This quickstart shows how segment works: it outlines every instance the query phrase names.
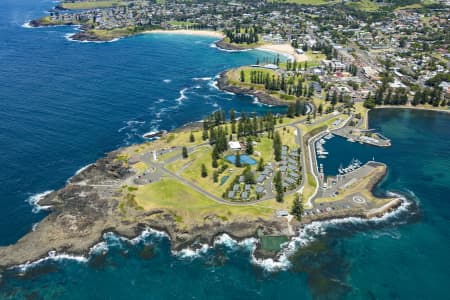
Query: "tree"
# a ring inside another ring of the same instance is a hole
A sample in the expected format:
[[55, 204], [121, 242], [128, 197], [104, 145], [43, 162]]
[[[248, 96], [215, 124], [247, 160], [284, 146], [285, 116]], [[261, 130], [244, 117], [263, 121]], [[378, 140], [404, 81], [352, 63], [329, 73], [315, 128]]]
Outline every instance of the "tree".
[[182, 148], [182, 156], [184, 159], [188, 158], [188, 151], [186, 147], [184, 145]]
[[323, 104], [321, 103], [318, 108], [318, 112], [322, 117], [323, 111]]
[[252, 155], [254, 152], [253, 143], [251, 139], [252, 138], [248, 138], [246, 144], [246, 152], [248, 155]]
[[235, 165], [236, 167], [240, 167], [242, 166], [240, 157], [240, 153], [238, 151], [235, 156]]
[[191, 143], [195, 142], [195, 138], [193, 133], [191, 131], [190, 135], [190, 139], [189, 139]]
[[273, 147], [275, 159], [276, 161], [280, 161], [281, 159], [282, 147], [281, 138], [278, 132], [275, 132], [273, 142]]
[[364, 102], [363, 104], [365, 108], [371, 109], [375, 108], [376, 104], [374, 100], [370, 97], [368, 97]]
[[303, 206], [299, 195], [297, 194], [294, 199], [292, 208], [291, 209], [291, 214], [296, 217], [297, 221], [301, 221], [303, 210]]
[[212, 166], [213, 168], [217, 168], [218, 167], [218, 163], [217, 159], [213, 156], [212, 161]]
[[204, 178], [208, 176], [207, 168], [206, 168], [205, 164], [202, 164], [201, 167], [201, 176]]
[[247, 184], [254, 184], [256, 183], [254, 173], [252, 171], [250, 166], [247, 166], [244, 171], [243, 174], [244, 178], [244, 182]]
[[282, 180], [282, 176], [281, 171], [278, 171], [275, 176], [274, 178], [274, 182], [276, 193], [276, 201], [279, 202], [283, 202], [284, 193], [283, 189]]
[[202, 138], [205, 142], [208, 138], [208, 131], [207, 130], [203, 130]]
[[258, 163], [258, 165], [257, 170], [261, 172], [264, 170], [264, 159], [261, 157]]
[[245, 74], [244, 70], [241, 70], [240, 75], [240, 80], [241, 82], [245, 82]]

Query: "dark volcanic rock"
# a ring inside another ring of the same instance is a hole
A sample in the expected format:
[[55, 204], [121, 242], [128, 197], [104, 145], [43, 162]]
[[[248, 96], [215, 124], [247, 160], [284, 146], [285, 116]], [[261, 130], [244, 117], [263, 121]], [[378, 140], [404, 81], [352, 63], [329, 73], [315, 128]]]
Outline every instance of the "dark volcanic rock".
[[235, 44], [231, 44], [226, 42], [222, 39], [222, 40], [216, 42], [215, 45], [219, 48], [226, 50], [240, 51], [241, 50], [245, 50], [249, 49]]

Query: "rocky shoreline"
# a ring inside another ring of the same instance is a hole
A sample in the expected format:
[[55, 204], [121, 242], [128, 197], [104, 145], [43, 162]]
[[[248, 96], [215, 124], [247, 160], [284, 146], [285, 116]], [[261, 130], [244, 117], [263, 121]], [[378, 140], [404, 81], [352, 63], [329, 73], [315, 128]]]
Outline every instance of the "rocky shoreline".
[[226, 70], [225, 72], [220, 73], [217, 80], [217, 87], [221, 90], [232, 93], [236, 94], [245, 95], [249, 95], [257, 98], [259, 102], [267, 105], [286, 106], [289, 104], [284, 101], [278, 99], [265, 93], [260, 91], [247, 88], [240, 87], [233, 85], [229, 84], [226, 75]]
[[[35, 230], [28, 233], [13, 245], [0, 247], [0, 270], [45, 258], [52, 252], [59, 254], [81, 255], [87, 258], [92, 247], [103, 240], [103, 233], [112, 232], [130, 239], [136, 237], [146, 228], [150, 228], [164, 232], [170, 237], [172, 249], [176, 251], [200, 244], [212, 244], [217, 236], [225, 233], [238, 240], [257, 236], [257, 232], [264, 235], [280, 235], [291, 236], [288, 223], [285, 218], [274, 217], [267, 219], [257, 217], [236, 221], [226, 221], [213, 214], [206, 216], [201, 224], [196, 224], [190, 227], [182, 226], [176, 222], [176, 217], [170, 211], [163, 208], [147, 211], [136, 209], [128, 208], [125, 215], [119, 206], [120, 198], [120, 189], [126, 180], [134, 175], [135, 171], [120, 159], [121, 149], [110, 153], [71, 178], [65, 187], [49, 194], [40, 201], [39, 205], [52, 207], [50, 213], [36, 226]], [[368, 218], [379, 216], [398, 207], [402, 202], [398, 199], [373, 212], [349, 211], [340, 213], [334, 212], [319, 218], [310, 219], [306, 218], [301, 223], [295, 220], [291, 224], [291, 232], [297, 232], [303, 226], [311, 222], [320, 220], [353, 217]], [[264, 258], [268, 257], [257, 247], [255, 256]], [[372, 181], [371, 187], [375, 186], [384, 176], [379, 175]], [[277, 255], [273, 253], [272, 257]]]
[[236, 51], [249, 50], [253, 48], [248, 48], [234, 44], [228, 43], [222, 39], [214, 43], [219, 48], [223, 50], [232, 51]]

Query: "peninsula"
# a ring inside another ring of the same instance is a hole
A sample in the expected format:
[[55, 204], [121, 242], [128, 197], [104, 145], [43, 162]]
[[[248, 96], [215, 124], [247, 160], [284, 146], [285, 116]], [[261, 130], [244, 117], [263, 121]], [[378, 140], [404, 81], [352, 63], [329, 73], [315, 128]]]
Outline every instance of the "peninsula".
[[[325, 177], [316, 162], [317, 141], [355, 123], [356, 117], [335, 111], [310, 121], [312, 115], [304, 115], [298, 110], [291, 117], [269, 114], [262, 116], [242, 114], [238, 117], [234, 111], [230, 111], [228, 119], [223, 111], [218, 111], [200, 123], [187, 126], [163, 135], [160, 139], [115, 150], [71, 178], [65, 187], [46, 195], [38, 204], [50, 208], [51, 212], [30, 232], [13, 245], [0, 248], [0, 267], [4, 268], [36, 260], [46, 256], [50, 252], [88, 255], [91, 247], [102, 240], [103, 233], [111, 231], [126, 237], [134, 237], [147, 227], [164, 231], [170, 236], [173, 249], [192, 247], [199, 243], [210, 243], [218, 234], [227, 233], [236, 238], [257, 236], [261, 239], [277, 237], [291, 238], [303, 225], [313, 221], [352, 216], [366, 218], [383, 215], [401, 204], [400, 198], [377, 198], [370, 192], [386, 172], [386, 165], [376, 162], [369, 162], [363, 165], [355, 163], [336, 177]], [[258, 255], [275, 256], [277, 251], [259, 248]]]

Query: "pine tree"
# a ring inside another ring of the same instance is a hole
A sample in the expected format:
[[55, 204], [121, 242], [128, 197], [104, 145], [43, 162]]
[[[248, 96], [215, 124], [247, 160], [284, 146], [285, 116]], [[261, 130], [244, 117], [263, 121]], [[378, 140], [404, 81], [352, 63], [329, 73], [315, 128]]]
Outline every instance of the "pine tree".
[[190, 141], [191, 143], [195, 142], [195, 138], [193, 133], [191, 131], [190, 136]]
[[278, 132], [275, 132], [273, 143], [274, 156], [276, 161], [281, 161], [282, 146], [281, 139], [281, 138]]
[[240, 80], [241, 82], [245, 82], [245, 74], [244, 70], [241, 70], [240, 75]]
[[213, 172], [213, 180], [216, 184], [218, 182], [219, 174], [219, 173], [217, 170]]
[[246, 144], [246, 152], [248, 155], [252, 155], [254, 152], [253, 144], [251, 138], [248, 138]]
[[208, 176], [207, 168], [206, 168], [205, 164], [202, 164], [201, 167], [201, 176], [204, 178]]
[[291, 214], [296, 217], [297, 221], [301, 221], [303, 210], [303, 206], [299, 195], [297, 194], [294, 199], [292, 208], [291, 209]]
[[282, 176], [281, 171], [278, 171], [275, 176], [274, 178], [274, 182], [276, 193], [276, 201], [279, 202], [283, 202], [284, 193], [282, 183]]
[[188, 158], [188, 151], [186, 147], [184, 145], [182, 148], [182, 156], [184, 159]]
[[318, 112], [320, 115], [321, 117], [323, 113], [323, 105], [321, 102], [318, 108]]
[[236, 167], [240, 167], [242, 166], [240, 156], [240, 152], [238, 151], [235, 156], [235, 165]]
[[257, 170], [261, 172], [264, 170], [264, 161], [262, 157], [261, 157], [258, 163], [258, 165]]

